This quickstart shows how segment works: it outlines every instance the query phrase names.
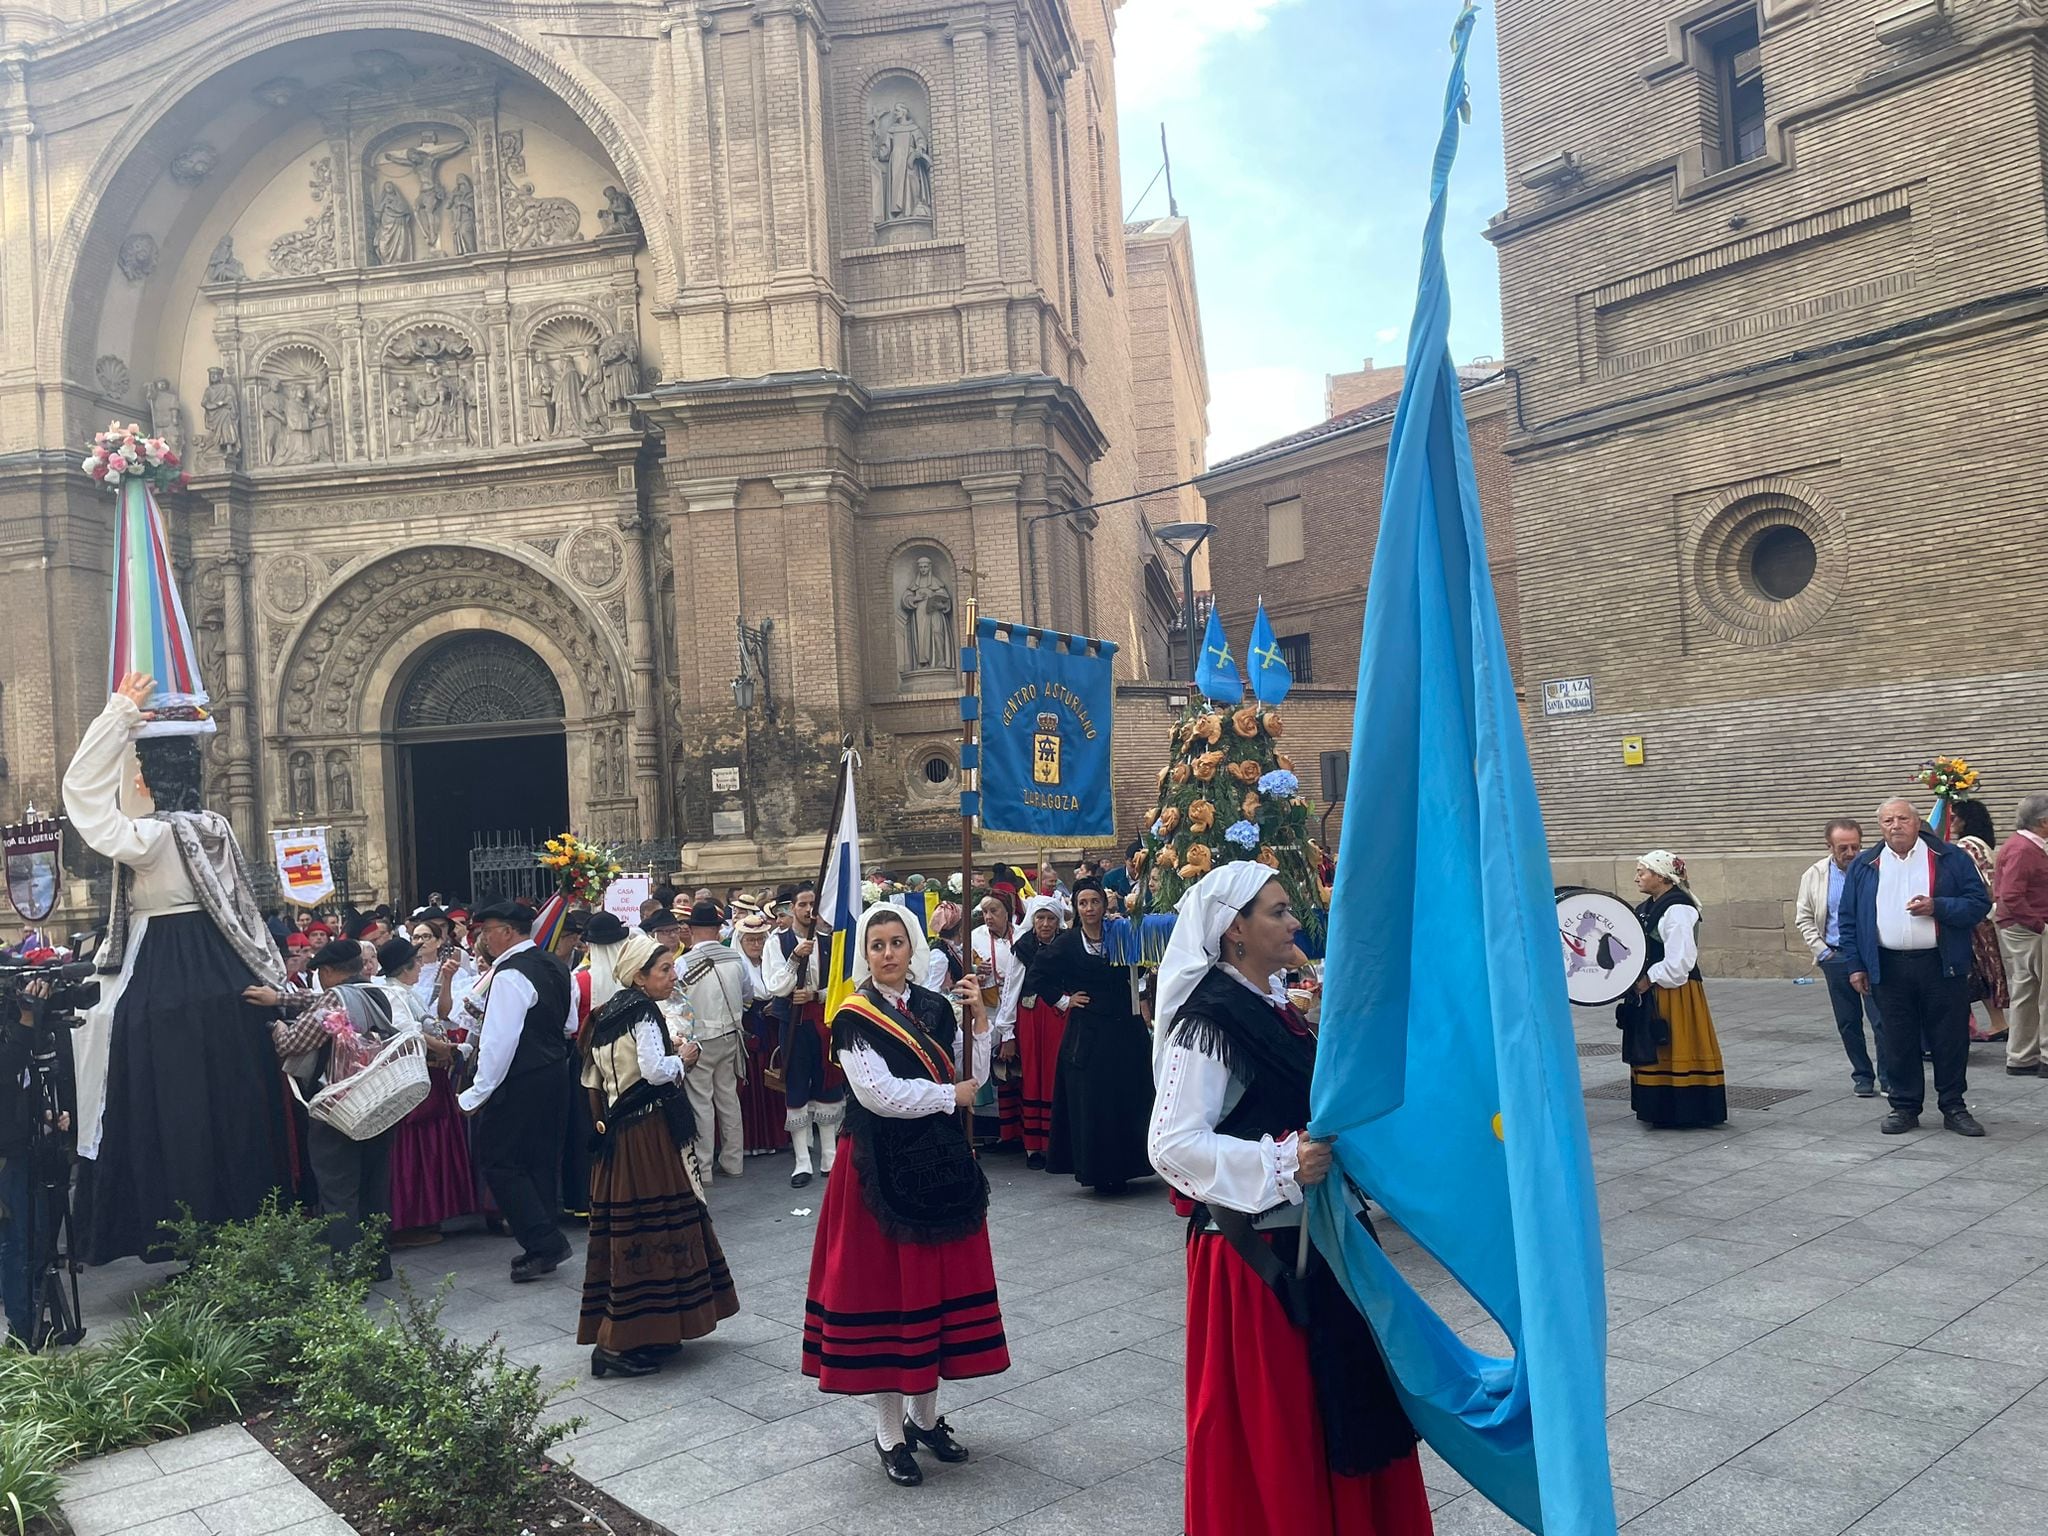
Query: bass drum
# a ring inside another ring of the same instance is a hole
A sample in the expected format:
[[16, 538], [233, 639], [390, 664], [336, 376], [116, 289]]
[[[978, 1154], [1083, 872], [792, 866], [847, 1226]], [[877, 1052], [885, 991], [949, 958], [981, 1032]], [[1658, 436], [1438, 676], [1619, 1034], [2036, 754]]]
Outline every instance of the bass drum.
[[1644, 973], [1647, 965], [1647, 937], [1631, 905], [1610, 893], [1580, 886], [1560, 886], [1555, 889], [1557, 917], [1568, 995], [1574, 1004], [1590, 1007], [1612, 1006], [1628, 993]]

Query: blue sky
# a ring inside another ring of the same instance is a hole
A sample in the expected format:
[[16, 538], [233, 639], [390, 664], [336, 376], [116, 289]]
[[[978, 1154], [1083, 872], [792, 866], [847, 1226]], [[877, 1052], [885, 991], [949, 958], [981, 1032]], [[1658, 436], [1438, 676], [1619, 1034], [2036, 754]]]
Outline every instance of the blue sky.
[[[1421, 225], [1458, 0], [1125, 0], [1117, 28], [1117, 67], [1126, 209], [1130, 210], [1157, 168], [1159, 124], [1168, 127], [1178, 205], [1192, 225], [1209, 371], [1211, 462], [1322, 419], [1324, 375], [1402, 359], [1415, 292]], [[1451, 348], [1458, 361], [1501, 352], [1496, 265], [1481, 230], [1505, 202], [1492, 25], [1483, 10], [1469, 60], [1473, 110], [1455, 174], [1447, 243], [1454, 308]], [[1163, 181], [1135, 207], [1138, 218], [1167, 212]]]

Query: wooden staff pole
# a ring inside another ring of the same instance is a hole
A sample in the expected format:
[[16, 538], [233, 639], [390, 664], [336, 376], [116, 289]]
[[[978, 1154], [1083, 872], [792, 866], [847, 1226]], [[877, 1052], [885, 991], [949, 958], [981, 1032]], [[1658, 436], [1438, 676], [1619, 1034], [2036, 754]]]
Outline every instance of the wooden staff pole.
[[[968, 701], [979, 701], [978, 610], [978, 572], [963, 569], [970, 583], [964, 605], [965, 633], [961, 638], [962, 688], [960, 776], [961, 788], [961, 909], [960, 930], [967, 975], [974, 975], [969, 914], [973, 888], [974, 816], [971, 811], [981, 781], [976, 750], [979, 737], [978, 707]], [[972, 1064], [974, 1044], [970, 1025], [963, 1029], [963, 1073]], [[971, 1152], [974, 1145], [972, 1105], [962, 1107], [963, 1127]]]

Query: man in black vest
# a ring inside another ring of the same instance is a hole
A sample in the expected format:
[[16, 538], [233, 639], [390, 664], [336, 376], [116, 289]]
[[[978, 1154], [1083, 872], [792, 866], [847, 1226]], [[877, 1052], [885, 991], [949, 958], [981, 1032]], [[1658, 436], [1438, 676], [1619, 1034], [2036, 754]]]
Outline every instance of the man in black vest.
[[475, 1081], [459, 1098], [464, 1112], [479, 1116], [475, 1147], [481, 1170], [505, 1220], [524, 1251], [511, 1267], [511, 1280], [523, 1284], [554, 1271], [573, 1251], [557, 1224], [559, 1175], [568, 1104], [561, 1085], [571, 1036], [575, 1029], [574, 987], [565, 964], [553, 954], [535, 947], [528, 937], [534, 915], [524, 907], [507, 900], [475, 913], [475, 940], [493, 963], [481, 1029]]

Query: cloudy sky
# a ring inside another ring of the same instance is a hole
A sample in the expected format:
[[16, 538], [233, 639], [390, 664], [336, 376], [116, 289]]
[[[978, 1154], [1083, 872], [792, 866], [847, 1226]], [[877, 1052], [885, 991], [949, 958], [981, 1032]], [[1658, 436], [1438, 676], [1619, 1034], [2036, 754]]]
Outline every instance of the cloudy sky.
[[[1419, 242], [1457, 0], [1124, 0], [1116, 48], [1126, 209], [1141, 218], [1167, 212], [1163, 181], [1138, 201], [1159, 163], [1159, 124], [1167, 124], [1179, 209], [1192, 223], [1210, 379], [1211, 462], [1323, 419], [1324, 375], [1402, 359], [1415, 292]], [[1469, 60], [1473, 111], [1454, 178], [1448, 246], [1454, 312], [1451, 349], [1460, 362], [1500, 352], [1496, 267], [1481, 229], [1505, 203], [1492, 27], [1483, 10]]]

